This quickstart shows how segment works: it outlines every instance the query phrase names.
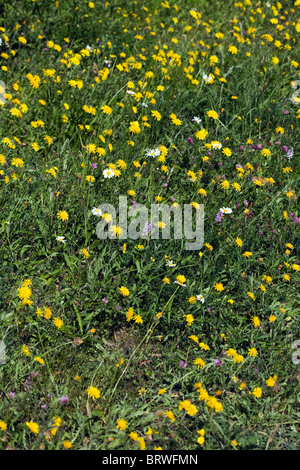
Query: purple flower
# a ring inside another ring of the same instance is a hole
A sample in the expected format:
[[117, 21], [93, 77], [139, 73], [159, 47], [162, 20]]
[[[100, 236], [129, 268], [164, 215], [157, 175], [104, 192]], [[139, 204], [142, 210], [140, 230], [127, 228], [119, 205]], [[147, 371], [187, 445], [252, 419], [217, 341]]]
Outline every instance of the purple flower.
[[219, 212], [218, 212], [215, 218], [215, 222], [218, 223], [220, 223], [223, 217], [223, 212], [221, 211]]
[[246, 200], [244, 200], [244, 204], [247, 208], [248, 204], [248, 201]]
[[255, 147], [259, 150], [263, 149], [262, 148], [262, 145], [260, 144], [259, 144]]
[[179, 363], [179, 366], [183, 369], [187, 367], [187, 363], [183, 360], [182, 359]]
[[147, 221], [144, 227], [143, 232], [144, 235], [147, 236], [150, 234], [152, 227], [151, 223]]
[[14, 392], [10, 392], [8, 395], [8, 397], [11, 398], [9, 399], [14, 398], [15, 394]]
[[193, 143], [193, 140], [190, 136], [187, 140], [188, 143], [191, 144]]
[[68, 403], [69, 399], [68, 396], [61, 396], [60, 399], [60, 403], [64, 405]]
[[215, 360], [214, 358], [214, 365], [218, 366], [222, 366], [223, 363], [222, 362], [220, 359], [216, 358]]
[[209, 314], [211, 310], [208, 306], [207, 311]]
[[293, 148], [290, 148], [287, 153], [287, 155], [286, 155], [288, 159], [291, 159], [293, 156]]
[[95, 163], [91, 163], [91, 168], [95, 169], [96, 167], [97, 169], [97, 164]]
[[175, 202], [175, 197], [174, 196], [170, 196], [172, 197], [170, 198], [172, 202]]
[[169, 186], [167, 185], [169, 184], [165, 183], [163, 184], [163, 188], [165, 188]]
[[288, 112], [290, 111], [286, 110], [284, 111], [284, 115], [286, 115], [290, 113]]
[[285, 154], [288, 150], [288, 147], [285, 145], [283, 147], [282, 145], [282, 150]]
[[106, 304], [110, 301], [104, 297], [103, 299], [102, 297], [102, 302]]
[[222, 162], [218, 162], [218, 163], [219, 166], [223, 166], [223, 163]]

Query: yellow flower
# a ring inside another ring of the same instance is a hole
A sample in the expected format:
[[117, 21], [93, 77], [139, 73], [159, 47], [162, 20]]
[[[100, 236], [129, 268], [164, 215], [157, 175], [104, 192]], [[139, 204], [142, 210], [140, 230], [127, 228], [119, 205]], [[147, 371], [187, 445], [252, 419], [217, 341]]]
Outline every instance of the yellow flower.
[[169, 419], [173, 422], [175, 421], [175, 417], [173, 412], [170, 410], [169, 410], [164, 413], [168, 419]]
[[122, 295], [125, 297], [129, 296], [130, 292], [128, 288], [123, 286], [122, 285], [119, 289]]
[[256, 348], [249, 348], [248, 351], [248, 355], [254, 357], [256, 357], [258, 353], [257, 352]]
[[101, 109], [103, 112], [103, 113], [108, 115], [112, 113], [112, 108], [107, 105], [105, 105], [101, 107]]
[[36, 434], [40, 433], [39, 432], [39, 428], [38, 424], [32, 421], [28, 422], [26, 422], [26, 424], [31, 431]]
[[260, 321], [258, 317], [256, 316], [254, 317], [251, 318], [251, 319], [255, 328], [258, 328], [256, 327], [260, 326]]
[[44, 364], [45, 364], [44, 360], [41, 358], [37, 356], [33, 358], [38, 362], [43, 365]]
[[248, 293], [247, 291], [248, 296], [253, 300], [255, 301], [256, 299], [254, 295], [250, 290]]
[[191, 314], [186, 314], [188, 315], [184, 315], [188, 324], [189, 327], [194, 321], [194, 316]]
[[63, 322], [60, 318], [56, 317], [57, 318], [54, 318], [53, 322], [55, 326], [59, 329], [63, 326]]
[[222, 283], [216, 283], [214, 286], [214, 288], [215, 290], [220, 292], [224, 290], [224, 287]]
[[70, 449], [72, 447], [72, 443], [70, 441], [66, 440], [63, 442], [63, 447], [66, 449]]
[[65, 211], [59, 211], [57, 214], [57, 216], [60, 220], [65, 221], [69, 219], [69, 216], [67, 212]]
[[162, 120], [161, 119], [161, 114], [156, 110], [152, 110], [151, 112], [154, 118], [158, 121]]
[[206, 129], [202, 129], [198, 131], [194, 134], [197, 139], [201, 140], [205, 140], [208, 135], [208, 133]]
[[120, 430], [125, 430], [127, 426], [127, 424], [128, 424], [126, 420], [122, 419], [118, 419], [116, 428]]
[[231, 45], [228, 47], [228, 51], [232, 54], [237, 54], [238, 50], [235, 46]]
[[235, 241], [237, 245], [237, 246], [242, 247], [243, 243], [242, 239], [238, 237], [235, 239]]
[[114, 225], [110, 227], [110, 231], [115, 235], [118, 237], [120, 237], [120, 236], [123, 232], [123, 230], [118, 226]]
[[219, 116], [217, 112], [213, 110], [210, 110], [206, 112], [207, 116], [213, 118], [214, 120], [218, 119]]
[[92, 398], [94, 401], [95, 397], [96, 399], [100, 398], [100, 390], [97, 388], [93, 386], [90, 386], [87, 390], [88, 396]]
[[274, 375], [272, 378], [272, 376], [267, 379], [266, 384], [268, 387], [272, 387], [274, 386], [276, 382], [278, 377], [276, 376], [278, 375]]
[[182, 286], [183, 286], [186, 281], [186, 279], [184, 275], [178, 275], [176, 278], [176, 283], [177, 283]]
[[89, 252], [84, 248], [79, 251], [87, 258], [90, 256]]
[[261, 154], [264, 156], [269, 156], [271, 155], [271, 151], [268, 149], [265, 148], [261, 150]]
[[3, 421], [0, 420], [0, 428], [3, 432], [4, 431], [7, 429], [7, 424]]
[[141, 129], [139, 124], [138, 121], [134, 121], [130, 122], [130, 124], [129, 131], [135, 134], [137, 134], [141, 132]]
[[242, 363], [244, 361], [244, 357], [242, 355], [238, 354], [234, 356], [233, 359], [234, 363]]
[[200, 358], [197, 358], [194, 360], [194, 364], [197, 365], [198, 370], [199, 368], [203, 368], [206, 364], [204, 360]]

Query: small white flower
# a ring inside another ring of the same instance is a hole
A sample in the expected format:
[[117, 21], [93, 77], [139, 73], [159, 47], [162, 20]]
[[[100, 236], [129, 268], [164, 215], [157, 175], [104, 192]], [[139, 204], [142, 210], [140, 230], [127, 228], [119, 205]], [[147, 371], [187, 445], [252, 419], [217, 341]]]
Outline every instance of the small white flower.
[[205, 300], [204, 298], [201, 294], [197, 295], [196, 296], [197, 300], [202, 302], [203, 304]]
[[161, 155], [161, 153], [159, 149], [157, 148], [155, 149], [148, 149], [146, 152], [146, 156], [148, 157], [152, 156], [153, 157], [157, 157]]
[[127, 94], [131, 95], [135, 95], [135, 92], [130, 90], [126, 90]]
[[208, 76], [205, 74], [203, 74], [203, 79], [204, 79], [206, 83], [212, 83], [213, 79], [213, 76], [211, 74]]
[[174, 281], [175, 284], [179, 284], [181, 286], [186, 287], [186, 284], [183, 284], [177, 281]]
[[219, 211], [226, 214], [230, 214], [232, 213], [232, 209], [227, 207], [224, 207], [219, 210]]
[[114, 171], [110, 168], [108, 168], [104, 170], [103, 173], [104, 178], [111, 178], [115, 176], [115, 175]]
[[202, 118], [201, 120], [199, 117], [195, 117], [191, 120], [194, 122], [198, 123], [198, 124], [202, 122]]
[[62, 243], [65, 243], [66, 241], [65, 237], [63, 236], [58, 236], [57, 235], [56, 240]]
[[102, 213], [101, 209], [94, 207], [92, 210], [92, 214], [98, 216], [98, 217], [102, 216], [103, 213]]
[[222, 148], [222, 144], [219, 142], [214, 142], [211, 144], [213, 149], [220, 149]]
[[172, 260], [167, 260], [166, 262], [166, 266], [172, 267], [176, 267], [176, 264], [172, 262], [174, 261]]
[[147, 108], [148, 106], [149, 105], [143, 102], [142, 105], [142, 106]]

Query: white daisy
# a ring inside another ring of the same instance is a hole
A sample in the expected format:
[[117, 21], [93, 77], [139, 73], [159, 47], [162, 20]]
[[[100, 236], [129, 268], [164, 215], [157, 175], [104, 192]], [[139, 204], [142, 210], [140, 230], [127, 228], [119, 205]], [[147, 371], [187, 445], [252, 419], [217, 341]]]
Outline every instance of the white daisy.
[[186, 287], [186, 284], [183, 284], [177, 281], [174, 281], [175, 284], [179, 284], [181, 286]]
[[222, 148], [222, 144], [220, 142], [216, 141], [215, 141], [211, 143], [213, 149], [220, 149]]
[[101, 209], [94, 207], [92, 210], [92, 214], [98, 216], [98, 217], [102, 216], [103, 213], [102, 213]]
[[161, 153], [159, 149], [157, 148], [155, 149], [148, 149], [146, 152], [146, 156], [148, 157], [152, 156], [150, 157], [156, 157], [160, 156]]
[[201, 294], [197, 295], [196, 296], [197, 300], [202, 302], [203, 304], [205, 300], [204, 298]]
[[104, 170], [103, 173], [104, 178], [111, 178], [115, 176], [115, 175], [114, 171], [110, 168], [108, 168]]
[[199, 117], [195, 117], [191, 120], [194, 122], [198, 123], [198, 124], [202, 122], [202, 118], [201, 120]]
[[172, 262], [174, 261], [172, 260], [167, 260], [166, 262], [166, 266], [172, 267], [176, 267], [176, 264]]
[[232, 209], [227, 207], [224, 207], [219, 210], [219, 211], [226, 214], [230, 214], [232, 213]]
[[213, 79], [213, 77], [210, 73], [208, 77], [206, 74], [203, 74], [203, 79], [204, 79], [206, 83], [212, 83]]
[[65, 237], [63, 236], [58, 236], [57, 235], [56, 240], [62, 243], [65, 243], [66, 241]]

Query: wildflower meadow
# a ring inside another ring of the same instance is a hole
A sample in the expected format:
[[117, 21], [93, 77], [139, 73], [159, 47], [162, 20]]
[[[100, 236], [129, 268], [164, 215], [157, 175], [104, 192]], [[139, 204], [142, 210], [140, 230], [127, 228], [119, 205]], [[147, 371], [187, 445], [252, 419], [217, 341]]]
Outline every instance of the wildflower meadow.
[[[0, 307], [0, 449], [27, 450], [177, 451], [230, 450], [296, 450], [299, 426], [300, 300], [299, 206], [300, 168], [300, 0], [263, 1], [205, 0], [93, 0], [2, 0], [0, 7], [0, 264], [1, 284]], [[163, 209], [155, 220], [150, 208]], [[174, 223], [176, 213], [183, 229]], [[197, 226], [201, 232], [194, 245]]]

